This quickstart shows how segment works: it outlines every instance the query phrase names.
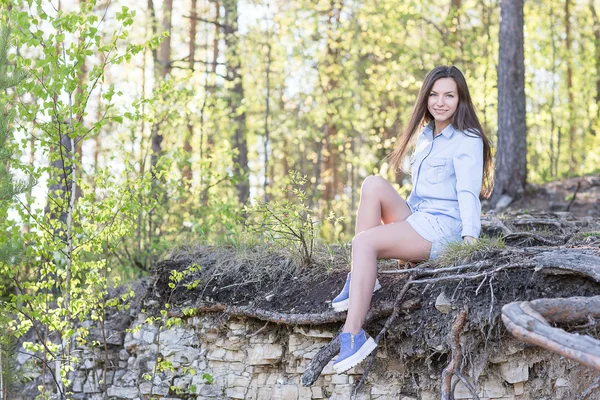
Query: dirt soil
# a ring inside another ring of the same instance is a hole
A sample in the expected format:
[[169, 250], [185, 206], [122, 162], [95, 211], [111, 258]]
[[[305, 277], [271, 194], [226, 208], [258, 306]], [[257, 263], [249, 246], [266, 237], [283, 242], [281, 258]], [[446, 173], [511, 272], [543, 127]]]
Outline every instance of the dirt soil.
[[[600, 176], [587, 176], [554, 181], [543, 185], [528, 184], [523, 198], [513, 201], [504, 212], [512, 213], [528, 211], [553, 212], [569, 211], [576, 217], [583, 217], [587, 216], [600, 217]], [[490, 209], [484, 201], [483, 206], [484, 210]], [[569, 206], [575, 193], [575, 199], [569, 208]]]

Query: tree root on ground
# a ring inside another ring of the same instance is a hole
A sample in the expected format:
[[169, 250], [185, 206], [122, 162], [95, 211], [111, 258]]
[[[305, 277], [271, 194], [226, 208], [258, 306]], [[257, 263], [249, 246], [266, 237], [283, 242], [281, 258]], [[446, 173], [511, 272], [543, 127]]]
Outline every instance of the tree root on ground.
[[553, 299], [540, 299], [529, 302], [516, 302], [505, 305], [502, 309], [502, 319], [508, 331], [521, 341], [539, 346], [590, 367], [600, 371], [600, 341], [591, 337], [566, 332], [562, 329], [550, 326], [550, 323], [569, 322], [569, 323], [586, 321], [590, 318], [600, 318], [600, 296], [588, 297], [590, 298], [580, 297]]
[[461, 373], [462, 359], [462, 352], [460, 342], [460, 334], [467, 321], [468, 310], [463, 310], [457, 317], [453, 325], [449, 336], [451, 352], [451, 360], [447, 367], [442, 371], [441, 400], [454, 400], [453, 392], [455, 387], [452, 383], [452, 377], [455, 376], [466, 386], [475, 400], [479, 400], [476, 389], [473, 386]]
[[[180, 310], [173, 310], [168, 313], [169, 317], [180, 318], [196, 314], [213, 312], [226, 314], [230, 316], [254, 318], [261, 321], [270, 322], [287, 325], [321, 325], [330, 323], [343, 322], [345, 319], [345, 314], [330, 310], [320, 313], [306, 313], [302, 314], [282, 313], [251, 306], [235, 306], [222, 303], [199, 304], [189, 309], [189, 315], [184, 309]], [[377, 319], [389, 316], [394, 310], [394, 303], [390, 301], [385, 302], [380, 302], [370, 309], [367, 318], [370, 320]], [[404, 304], [404, 309], [409, 310], [418, 308], [420, 301], [417, 299], [413, 299]]]

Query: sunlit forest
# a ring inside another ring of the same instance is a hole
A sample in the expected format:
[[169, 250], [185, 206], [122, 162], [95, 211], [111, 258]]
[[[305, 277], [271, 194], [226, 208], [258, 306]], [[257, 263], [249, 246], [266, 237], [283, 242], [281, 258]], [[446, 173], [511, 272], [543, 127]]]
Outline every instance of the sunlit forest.
[[[302, 246], [308, 236], [311, 243], [346, 243], [352, 240], [361, 184], [368, 175], [384, 175], [405, 198], [412, 188], [407, 170], [392, 170], [388, 158], [409, 118], [425, 74], [437, 65], [455, 65], [465, 74], [482, 126], [495, 145], [492, 152], [518, 153], [527, 169], [512, 196], [520, 195], [524, 184], [600, 173], [600, 0], [526, 0], [522, 8], [523, 60], [504, 55], [517, 45], [502, 37], [501, 0], [360, 0], [0, 0], [2, 33], [0, 45], [0, 212], [0, 332], [22, 335], [37, 323], [72, 336], [74, 321], [98, 316], [109, 288], [148, 274], [171, 249], [200, 243], [244, 247], [260, 241]], [[504, 56], [508, 65], [522, 63], [526, 132], [517, 132], [527, 145], [521, 153], [501, 142], [499, 70]], [[60, 351], [64, 347], [29, 349], [36, 352]]]

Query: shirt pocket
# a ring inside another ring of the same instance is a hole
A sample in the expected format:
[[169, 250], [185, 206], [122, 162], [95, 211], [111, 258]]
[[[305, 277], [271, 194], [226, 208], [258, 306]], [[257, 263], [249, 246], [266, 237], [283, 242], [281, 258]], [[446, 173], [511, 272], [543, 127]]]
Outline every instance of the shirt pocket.
[[426, 160], [426, 164], [425, 179], [427, 183], [434, 184], [438, 184], [443, 182], [448, 176], [447, 170], [448, 172], [449, 159], [443, 158], [431, 158]]

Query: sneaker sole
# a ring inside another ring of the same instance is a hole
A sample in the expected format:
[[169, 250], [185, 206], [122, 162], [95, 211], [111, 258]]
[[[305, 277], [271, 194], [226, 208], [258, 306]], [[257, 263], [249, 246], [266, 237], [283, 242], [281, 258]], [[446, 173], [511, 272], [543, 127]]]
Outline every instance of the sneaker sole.
[[377, 346], [372, 338], [368, 338], [367, 340], [356, 353], [342, 361], [337, 364], [333, 364], [333, 368], [337, 374], [343, 373], [358, 364], [370, 355]]
[[[349, 307], [349, 299], [339, 302], [335, 303], [331, 303], [331, 307], [335, 310], [333, 311], [340, 312], [347, 311]], [[373, 293], [374, 293], [382, 288], [378, 280], [376, 280], [375, 287], [373, 291]]]

